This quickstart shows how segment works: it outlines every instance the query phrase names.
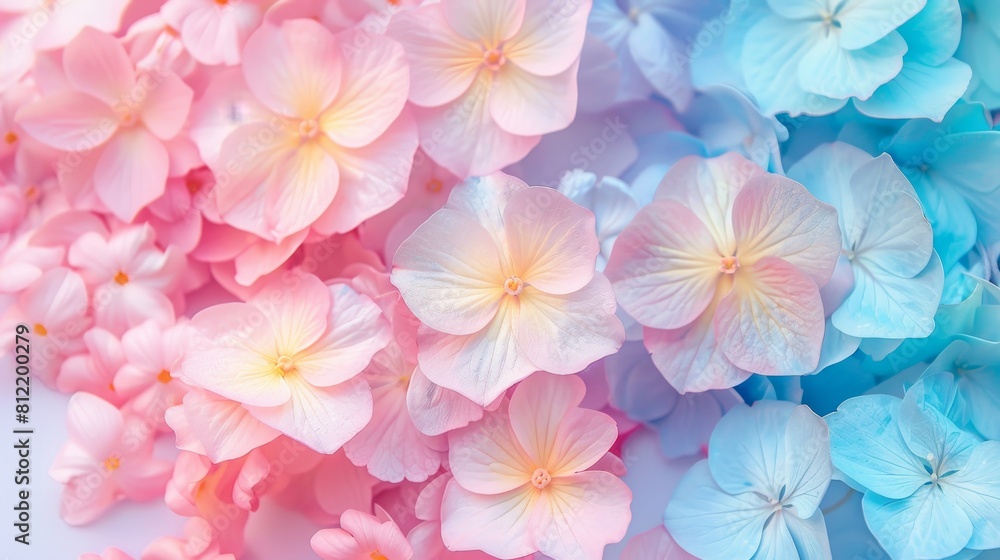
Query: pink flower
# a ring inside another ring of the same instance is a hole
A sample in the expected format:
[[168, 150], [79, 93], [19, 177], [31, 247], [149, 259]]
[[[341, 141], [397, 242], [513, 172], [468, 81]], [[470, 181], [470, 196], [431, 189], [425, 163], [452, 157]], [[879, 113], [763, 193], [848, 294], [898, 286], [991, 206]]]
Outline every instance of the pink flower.
[[576, 112], [578, 67], [591, 1], [533, 0], [444, 0], [397, 14], [390, 23], [389, 34], [404, 44], [411, 65], [410, 101], [420, 108], [416, 111], [422, 147], [429, 155], [460, 177], [489, 174], [524, 157], [538, 142], [541, 135], [568, 127]]
[[415, 558], [432, 558], [436, 560], [494, 560], [494, 557], [480, 551], [452, 551], [445, 547], [441, 537], [441, 507], [447, 485], [453, 478], [450, 474], [446, 473], [439, 476], [426, 485], [420, 493], [415, 504], [415, 515], [421, 522], [408, 532], [407, 538], [415, 550]]
[[109, 547], [100, 555], [93, 553], [86, 553], [80, 556], [77, 560], [134, 560], [133, 558], [124, 552], [117, 548]]
[[66, 268], [58, 267], [46, 272], [34, 283], [20, 294], [15, 312], [16, 320], [28, 327], [32, 348], [31, 373], [50, 386], [55, 386], [57, 374], [63, 361], [67, 356], [83, 350], [82, 336], [90, 326], [91, 320], [88, 314], [88, 301], [86, 285], [78, 274]]
[[217, 175], [216, 202], [224, 222], [275, 243], [309, 228], [326, 235], [345, 232], [402, 198], [416, 145], [416, 132], [408, 113], [403, 111], [408, 83], [405, 58], [401, 45], [382, 36], [373, 36], [363, 50], [348, 49], [316, 21], [298, 19], [282, 22], [280, 26], [266, 23], [248, 39], [243, 54], [242, 75], [234, 72], [220, 74], [208, 91], [196, 114], [193, 134], [204, 159]]
[[68, 157], [61, 160], [60, 181], [92, 182], [94, 191], [102, 204], [119, 219], [128, 222], [144, 207], [163, 193], [171, 163], [171, 156], [165, 143], [176, 137], [185, 123], [193, 95], [192, 90], [175, 74], [136, 73], [124, 49], [112, 36], [86, 27], [64, 50], [62, 60], [66, 78], [73, 89], [52, 94], [21, 109], [15, 118], [32, 137], [52, 147], [72, 153], [87, 162], [80, 163]]
[[642, 209], [618, 238], [606, 270], [623, 308], [646, 328], [643, 337], [657, 367], [679, 392], [729, 388], [746, 379], [752, 372], [767, 375], [802, 375], [817, 368], [824, 332], [824, 312], [819, 290], [831, 277], [840, 252], [841, 236], [835, 208], [818, 201], [802, 186], [786, 177], [770, 174], [739, 155], [732, 153], [711, 159], [688, 157], [674, 165], [661, 182], [654, 201]]
[[145, 501], [161, 497], [174, 464], [152, 457], [152, 438], [142, 437], [139, 418], [125, 417], [112, 405], [96, 396], [86, 393], [75, 393], [68, 403], [67, 426], [70, 439], [60, 450], [49, 472], [56, 481], [66, 484], [62, 495], [61, 516], [68, 524], [77, 525], [87, 523], [95, 519], [116, 502], [125, 499]]
[[263, 7], [272, 2], [267, 1], [261, 2], [253, 0], [169, 0], [160, 8], [160, 12], [167, 23], [180, 34], [180, 38], [188, 52], [199, 62], [208, 65], [234, 65], [240, 63], [240, 52], [252, 31], [258, 27], [263, 18]]
[[184, 538], [168, 537], [163, 537], [155, 541], [144, 549], [141, 556], [141, 560], [236, 560], [236, 555], [228, 553], [220, 553], [219, 543], [209, 537], [217, 533], [210, 522], [200, 517], [196, 517], [189, 520], [185, 526], [184, 533]]
[[615, 315], [616, 305], [609, 281], [594, 269], [599, 250], [593, 215], [553, 189], [528, 186], [515, 178], [499, 173], [456, 187], [445, 207], [434, 214], [401, 245], [393, 261], [392, 283], [398, 287], [406, 304], [423, 324], [418, 332], [419, 368], [432, 382], [457, 392], [484, 407], [514, 384], [538, 369], [560, 374], [576, 373], [598, 359], [617, 351], [624, 339], [623, 327]]
[[62, 363], [56, 385], [59, 391], [66, 393], [85, 392], [95, 395], [118, 407], [124, 403], [125, 397], [118, 391], [113, 382], [117, 372], [126, 363], [120, 340], [113, 334], [103, 329], [94, 327], [83, 335], [83, 340], [86, 347], [86, 353], [71, 356]]
[[171, 299], [185, 270], [185, 256], [172, 248], [162, 251], [154, 245], [154, 232], [148, 224], [124, 228], [107, 238], [96, 232], [85, 233], [70, 246], [68, 262], [78, 269], [85, 282], [93, 291], [93, 305], [98, 325], [118, 334], [151, 318], [165, 325], [174, 323], [175, 305]]
[[688, 553], [677, 544], [663, 525], [658, 525], [654, 528], [637, 535], [629, 541], [622, 553], [622, 559], [654, 559], [659, 558], [673, 560], [698, 560]]
[[482, 421], [449, 434], [449, 461], [454, 477], [446, 488], [442, 508], [442, 539], [450, 550], [480, 550], [505, 559], [539, 552], [555, 558], [601, 559], [605, 545], [623, 539], [630, 521], [631, 492], [623, 481], [606, 471], [587, 470], [601, 460], [618, 436], [615, 422], [603, 413], [578, 407], [584, 396], [584, 383], [577, 378], [538, 374], [520, 383], [511, 397], [508, 409], [488, 414]]
[[130, 399], [127, 407], [151, 420], [162, 431], [168, 430], [163, 418], [166, 410], [181, 403], [188, 388], [177, 376], [189, 332], [186, 322], [165, 328], [154, 320], [150, 320], [125, 332], [121, 339], [122, 352], [127, 361], [115, 374], [113, 384], [116, 392]]
[[413, 550], [398, 527], [385, 513], [380, 511], [378, 517], [355, 510], [347, 510], [340, 518], [341, 528], [319, 530], [310, 541], [314, 551], [324, 560], [410, 560], [413, 556]]
[[[344, 285], [326, 286], [313, 275], [292, 276], [283, 283], [277, 279], [245, 303], [224, 303], [201, 311], [192, 319], [192, 344], [182, 364], [180, 375], [185, 382], [213, 393], [230, 403], [218, 402], [214, 409], [203, 405], [189, 407], [188, 395], [183, 403], [189, 425], [202, 442], [231, 439], [235, 414], [250, 424], [263, 424], [251, 429], [257, 433], [279, 431], [322, 453], [333, 453], [363, 428], [371, 418], [372, 396], [365, 379], [357, 376], [369, 363], [373, 355], [388, 343], [390, 332], [378, 306]], [[210, 423], [191, 416], [212, 411]]]

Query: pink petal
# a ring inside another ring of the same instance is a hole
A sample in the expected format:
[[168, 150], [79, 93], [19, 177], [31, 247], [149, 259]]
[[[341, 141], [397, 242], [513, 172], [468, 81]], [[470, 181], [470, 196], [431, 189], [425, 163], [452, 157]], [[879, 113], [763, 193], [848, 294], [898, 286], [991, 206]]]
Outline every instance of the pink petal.
[[[191, 428], [193, 434], [202, 444], [209, 458], [216, 463], [238, 458], [278, 437], [280, 433], [257, 420], [238, 403], [204, 391], [195, 390], [188, 393], [184, 398], [184, 404], [180, 407], [187, 425]], [[181, 432], [168, 413], [168, 421], [173, 429], [178, 432], [178, 447], [181, 443]]]
[[320, 339], [326, 332], [332, 309], [331, 290], [316, 277], [311, 275], [306, 275], [300, 278], [295, 278], [295, 283], [275, 281], [264, 285], [259, 293], [247, 302], [256, 307], [270, 324], [273, 331], [275, 350], [279, 355], [291, 356], [305, 349]]
[[187, 382], [238, 402], [259, 406], [276, 406], [288, 402], [291, 397], [290, 389], [285, 377], [280, 375], [274, 361], [244, 348], [231, 348], [221, 347], [217, 349], [195, 352], [185, 359], [182, 366], [182, 377]]
[[118, 120], [112, 109], [105, 103], [87, 94], [69, 91], [52, 94], [24, 107], [17, 114], [17, 121], [27, 133], [40, 142], [60, 150], [87, 152], [105, 143], [114, 136], [118, 128]]
[[357, 378], [332, 387], [321, 388], [312, 386], [300, 376], [291, 375], [284, 378], [291, 391], [291, 399], [283, 405], [271, 407], [251, 406], [247, 409], [259, 420], [319, 452], [329, 454], [338, 450], [369, 422], [372, 412], [372, 399], [370, 390], [364, 379]]
[[564, 416], [582, 402], [586, 389], [584, 382], [576, 377], [561, 377], [539, 372], [533, 375], [519, 384], [511, 397], [509, 413], [511, 428], [520, 446], [526, 453], [532, 463], [540, 467], [549, 468], [552, 462], [554, 449], [556, 445], [555, 438]]
[[99, 517], [115, 503], [124, 497], [116, 491], [115, 485], [108, 478], [100, 478], [98, 484], [94, 484], [93, 477], [81, 476], [71, 480], [64, 488], [60, 508], [60, 515], [67, 524], [75, 526], [89, 523]]
[[158, 80], [150, 75], [144, 73], [138, 77], [138, 85], [146, 89], [146, 98], [141, 110], [142, 121], [155, 136], [162, 140], [168, 140], [174, 138], [185, 125], [193, 97], [193, 90], [178, 77], [174, 74], [160, 75]]
[[340, 146], [355, 148], [366, 146], [383, 134], [399, 115], [405, 105], [409, 88], [409, 72], [402, 46], [393, 40], [378, 35], [370, 37], [365, 47], [348, 58], [343, 68], [343, 85], [332, 105], [325, 109], [320, 120], [320, 125], [325, 134]]
[[314, 230], [325, 235], [347, 232], [355, 228], [365, 220], [388, 208], [400, 200], [405, 193], [412, 163], [412, 158], [417, 146], [416, 126], [409, 111], [404, 110], [384, 134], [365, 147], [354, 149], [330, 147], [340, 171], [340, 187], [333, 202], [312, 226]]
[[792, 265], [777, 257], [765, 257], [750, 267], [744, 267], [738, 271], [735, 289], [721, 301], [716, 314], [715, 327], [721, 349], [736, 367], [765, 375], [800, 375], [813, 371], [818, 364], [825, 326], [824, 312], [818, 288], [812, 279]]
[[494, 120], [490, 113], [490, 95], [493, 88], [493, 78], [482, 73], [470, 89], [454, 100], [438, 107], [415, 109], [421, 140], [421, 148], [433, 159], [457, 176], [462, 177], [488, 175], [520, 160], [539, 143], [541, 136], [519, 136], [503, 129]]
[[551, 476], [562, 476], [583, 471], [595, 465], [606, 456], [608, 451], [615, 442], [619, 434], [616, 422], [608, 415], [598, 411], [582, 408], [575, 408], [568, 411], [561, 421], [554, 438], [554, 444], [550, 452]]
[[[47, 330], [62, 326], [69, 321], [83, 317], [88, 305], [87, 291], [81, 276], [68, 268], [58, 267], [44, 273], [39, 280], [21, 294], [17, 303], [24, 313], [25, 317], [43, 326]], [[77, 325], [81, 330], [83, 325]]]
[[457, 392], [481, 406], [492, 402], [510, 387], [536, 370], [537, 366], [524, 357], [514, 336], [518, 321], [516, 303], [505, 297], [493, 320], [480, 331], [469, 335], [453, 335], [441, 333], [421, 325], [417, 338], [419, 364], [422, 370], [433, 383]]
[[101, 100], [107, 105], [125, 108], [132, 98], [136, 79], [132, 64], [124, 49], [114, 37], [90, 27], [85, 27], [66, 47], [63, 54], [63, 64], [68, 81], [77, 89]]
[[416, 105], [428, 107], [438, 106], [452, 101], [467, 91], [476, 77], [483, 62], [481, 46], [458, 35], [446, 23], [441, 4], [431, 4], [415, 9], [402, 11], [393, 16], [389, 28], [389, 35], [402, 43], [408, 56], [410, 72], [410, 84], [409, 99]]
[[289, 152], [285, 159], [279, 160], [268, 176], [256, 187], [255, 191], [224, 212], [223, 216], [226, 222], [244, 230], [253, 232], [268, 240], [279, 241], [306, 228], [329, 207], [338, 191], [339, 177], [337, 162], [318, 142], [309, 142]]
[[735, 240], [731, 224], [731, 217], [736, 196], [745, 183], [754, 177], [767, 174], [763, 169], [734, 152], [708, 159], [690, 155], [680, 160], [668, 171], [656, 193], [655, 200], [666, 199], [674, 200], [690, 209], [708, 229], [718, 249], [727, 256], [735, 253]]
[[469, 40], [479, 42], [491, 48], [513, 37], [521, 27], [525, 16], [525, 0], [443, 0], [441, 3], [444, 16], [448, 24], [455, 32]]
[[316, 119], [336, 96], [341, 82], [341, 56], [333, 37], [327, 29], [314, 20], [299, 19], [282, 22], [280, 27], [266, 23], [251, 35], [243, 50], [243, 70], [247, 85], [262, 103], [277, 113], [307, 119]]
[[658, 370], [679, 393], [694, 392], [701, 392], [713, 389], [725, 389], [735, 386], [750, 377], [750, 372], [741, 369], [732, 364], [723, 352], [717, 339], [713, 324], [715, 306], [714, 305], [699, 318], [687, 326], [674, 330], [644, 329], [644, 340], [646, 346], [652, 354], [652, 359]]
[[104, 400], [88, 393], [79, 392], [74, 394], [70, 399], [68, 406], [66, 424], [71, 440], [84, 446], [91, 455], [102, 460], [119, 447], [123, 428], [123, 418], [118, 409]]
[[524, 22], [519, 31], [505, 46], [504, 51], [507, 59], [526, 71], [539, 76], [550, 76], [564, 71], [578, 60], [585, 39], [587, 18], [592, 4], [591, 0], [584, 0], [559, 5], [555, 12], [551, 3], [530, 0], [526, 2]]
[[258, 122], [240, 126], [224, 137], [212, 170], [218, 183], [212, 191], [219, 211], [223, 215], [239, 202], [251, 196], [278, 166], [284, 166], [286, 161], [292, 157], [293, 150], [289, 148], [291, 137], [284, 128], [276, 127], [272, 124]]
[[617, 307], [610, 282], [601, 274], [596, 274], [590, 283], [578, 291], [565, 295], [549, 295], [528, 285], [519, 296], [519, 311], [516, 315], [515, 331], [518, 346], [524, 354], [538, 369], [560, 374], [577, 373], [599, 359], [615, 352], [620, 348], [625, 338], [624, 327], [615, 314]]
[[163, 194], [166, 184], [169, 162], [169, 156], [166, 149], [160, 141], [144, 129], [136, 127], [119, 131], [107, 144], [94, 170], [94, 189], [99, 199], [115, 216], [124, 221], [131, 222], [140, 210]]
[[464, 426], [481, 418], [483, 414], [483, 407], [454, 391], [439, 386], [431, 382], [417, 367], [411, 375], [406, 401], [408, 411], [414, 425], [421, 432], [427, 435], [439, 435]]
[[842, 242], [836, 209], [818, 200], [798, 183], [777, 175], [768, 175], [751, 179], [737, 196], [733, 208], [733, 226], [742, 263], [743, 257], [760, 258], [767, 256], [779, 257], [811, 278], [820, 286], [827, 282], [835, 269]]
[[608, 472], [590, 471], [553, 479], [533, 521], [535, 533], [545, 538], [539, 538], [539, 550], [546, 555], [556, 558], [575, 556], [594, 559], [603, 558], [605, 545], [618, 542], [624, 537], [631, 519], [630, 505], [633, 494], [622, 480]]
[[406, 385], [397, 381], [385, 386], [373, 389], [373, 418], [358, 435], [343, 447], [351, 461], [360, 466], [366, 466], [371, 475], [388, 482], [397, 483], [406, 480], [422, 482], [440, 469], [443, 453], [429, 446], [430, 438], [420, 433], [413, 424], [406, 408]]
[[[318, 387], [325, 387], [341, 383], [354, 377], [367, 367], [375, 353], [384, 348], [391, 338], [389, 324], [382, 316], [381, 309], [367, 297], [359, 294], [345, 284], [336, 284], [324, 287], [331, 302], [329, 311], [323, 319], [327, 329], [320, 338], [309, 347], [301, 351], [295, 362], [297, 370], [307, 382]], [[303, 303], [308, 304], [309, 300], [304, 298]]]
[[504, 66], [497, 74], [489, 102], [489, 112], [499, 127], [507, 132], [522, 136], [540, 135], [563, 129], [570, 125], [576, 113], [577, 99], [576, 81], [579, 61], [560, 73], [545, 77], [534, 75], [512, 63]]
[[549, 294], [566, 294], [579, 290], [588, 284], [594, 276], [597, 256], [600, 250], [596, 235], [595, 216], [554, 189], [543, 187], [531, 187], [514, 193], [503, 212], [503, 216], [512, 263], [519, 277], [531, 286]]
[[341, 516], [340, 521], [341, 527], [347, 531], [357, 540], [358, 544], [362, 549], [373, 550], [378, 547], [377, 535], [382, 523], [376, 516], [355, 510], [347, 510]]
[[[449, 465], [456, 480], [465, 490], [481, 494], [499, 494], [517, 489], [528, 484], [537, 463], [523, 450], [511, 425], [511, 416], [502, 407], [496, 411], [485, 414], [483, 420], [467, 427], [458, 429], [449, 433]], [[517, 409], [510, 412], [517, 413]]]
[[615, 287], [621, 306], [641, 324], [655, 328], [670, 329], [682, 327], [692, 322], [708, 307], [716, 291], [720, 276], [720, 256], [710, 232], [691, 210], [672, 200], [658, 200], [645, 207], [619, 236], [605, 271]]
[[496, 245], [484, 228], [462, 212], [445, 208], [435, 213], [406, 240], [400, 246], [393, 259], [392, 283], [398, 288], [406, 304], [423, 323], [436, 330], [454, 335], [467, 335], [481, 330], [494, 319], [504, 295], [503, 284], [504, 280]]
[[[314, 552], [324, 560], [370, 560], [369, 551], [364, 550], [350, 533], [340, 528], [319, 530], [310, 540], [310, 544]], [[369, 555], [368, 559], [364, 558]]]
[[475, 494], [465, 489], [454, 478], [447, 486], [442, 507], [441, 537], [449, 550], [479, 550], [500, 558], [516, 558], [530, 554], [537, 551], [535, 537], [539, 530], [532, 524], [534, 510], [541, 494], [530, 485], [494, 495]]
[[661, 558], [673, 560], [697, 560], [697, 558], [684, 551], [673, 539], [664, 526], [660, 525], [631, 538], [622, 553], [623, 558], [635, 558], [639, 559], [646, 558]]

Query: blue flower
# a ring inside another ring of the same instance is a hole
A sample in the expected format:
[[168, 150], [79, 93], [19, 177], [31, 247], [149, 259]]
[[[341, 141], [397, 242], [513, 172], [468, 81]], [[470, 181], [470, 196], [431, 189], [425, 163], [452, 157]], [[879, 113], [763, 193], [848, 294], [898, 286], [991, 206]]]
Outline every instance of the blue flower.
[[973, 75], [969, 65], [954, 58], [962, 32], [962, 16], [958, 0], [927, 0], [926, 5], [919, 13], [898, 27], [898, 31], [907, 46], [901, 70], [891, 81], [881, 86], [867, 99], [857, 99], [853, 102], [861, 112], [878, 118], [929, 118], [939, 122], [952, 106], [965, 92]]
[[997, 63], [997, 57], [1000, 53], [1000, 4], [994, 0], [960, 0], [963, 17], [963, 28], [961, 40], [956, 57], [966, 62], [973, 68], [973, 78], [965, 98], [983, 103], [991, 109], [1000, 108], [1000, 67]]
[[890, 395], [867, 395], [847, 400], [826, 419], [829, 426], [832, 461], [838, 472], [836, 476], [865, 494], [862, 504], [868, 527], [894, 560], [948, 558], [966, 549], [980, 550], [1000, 547], [1000, 469], [1000, 441], [983, 441], [960, 429], [949, 416], [960, 414], [952, 375], [943, 373], [922, 378], [900, 399]]
[[[858, 148], [839, 142], [820, 146], [789, 168], [788, 176], [800, 182], [819, 199], [837, 208], [843, 239], [843, 257], [832, 282], [823, 290], [832, 328], [826, 335], [828, 353], [843, 358], [857, 349], [861, 338], [898, 339], [927, 336], [933, 331], [935, 315], [943, 288], [943, 272], [940, 260], [933, 250], [932, 229], [911, 186], [887, 154], [874, 159]], [[840, 282], [846, 268], [853, 274]]]
[[689, 63], [691, 39], [704, 20], [724, 7], [724, 0], [701, 0], [694, 2], [679, 0], [595, 0], [588, 22], [588, 30], [602, 40], [618, 54], [620, 68], [619, 101], [647, 98], [653, 90], [666, 98], [678, 109], [684, 109], [691, 100], [692, 92]]
[[949, 415], [959, 427], [974, 430], [985, 439], [1000, 440], [1000, 343], [977, 340], [955, 340], [927, 367], [924, 376], [930, 376], [943, 372], [949, 372], [955, 376], [954, 389], [956, 393], [954, 398], [957, 409], [954, 414]]
[[924, 119], [909, 121], [884, 147], [910, 181], [919, 197], [933, 229], [935, 247], [943, 262], [944, 268], [948, 270], [972, 249], [978, 239], [987, 247], [1000, 240], [1000, 177], [996, 172], [996, 156], [1000, 151], [1000, 131], [991, 130], [991, 120], [982, 106], [977, 104], [959, 104], [952, 109], [940, 124]]
[[639, 205], [631, 193], [630, 186], [613, 177], [602, 177], [599, 182], [596, 174], [577, 169], [566, 173], [559, 183], [558, 190], [576, 203], [591, 211], [595, 216], [597, 237], [600, 244], [600, 252], [597, 258], [597, 270], [603, 271], [618, 235], [631, 221], [639, 210]]
[[[693, 82], [700, 89], [712, 84], [729, 84], [748, 92], [766, 114], [825, 115], [843, 108], [851, 98], [862, 113], [878, 118], [941, 118], [964, 93], [973, 75], [969, 65], [954, 58], [962, 30], [962, 20], [958, 0], [819, 0], [804, 2], [796, 0], [732, 0], [729, 10], [722, 12], [733, 20], [709, 46], [705, 55], [695, 58], [692, 67]], [[720, 31], [708, 24], [699, 36]]]
[[680, 481], [665, 511], [664, 521], [668, 530], [685, 550], [700, 558], [724, 558], [728, 560], [771, 559], [830, 559], [831, 555], [825, 524], [819, 505], [831, 480], [832, 468], [829, 458], [829, 437], [825, 423], [806, 407], [780, 401], [760, 401], [751, 406], [738, 404], [719, 422], [710, 440], [708, 459], [697, 462]]

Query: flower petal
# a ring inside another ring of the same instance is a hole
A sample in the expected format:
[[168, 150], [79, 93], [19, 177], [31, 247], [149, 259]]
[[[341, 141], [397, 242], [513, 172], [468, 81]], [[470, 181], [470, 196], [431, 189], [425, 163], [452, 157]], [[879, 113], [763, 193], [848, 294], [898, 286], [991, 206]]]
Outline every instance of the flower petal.
[[987, 441], [978, 445], [973, 451], [965, 467], [955, 473], [946, 490], [955, 501], [969, 517], [973, 526], [973, 535], [966, 547], [982, 550], [1000, 548], [1000, 478], [996, 473], [996, 466], [1000, 460], [1000, 442]]
[[[177, 136], [185, 124], [194, 94], [193, 90], [175, 74], [160, 75], [158, 83], [148, 75], [144, 74], [138, 78], [139, 85], [147, 89], [146, 98], [142, 108], [142, 120], [152, 133], [162, 140], [169, 140]], [[151, 85], [146, 86], [146, 79], [152, 81]]]
[[733, 209], [733, 226], [741, 262], [752, 266], [752, 259], [768, 256], [779, 257], [810, 277], [819, 286], [825, 284], [832, 275], [840, 253], [842, 240], [836, 209], [819, 201], [798, 183], [777, 175], [752, 178], [737, 195]]
[[469, 40], [483, 43], [491, 48], [513, 37], [521, 27], [524, 20], [526, 0], [442, 0], [443, 13], [450, 27], [456, 32]]
[[597, 255], [600, 250], [595, 233], [596, 223], [593, 214], [554, 189], [543, 187], [529, 187], [514, 194], [502, 212], [511, 259], [517, 275], [531, 286], [549, 294], [569, 294], [586, 286], [594, 276]]
[[715, 389], [727, 389], [737, 385], [749, 377], [750, 373], [733, 365], [723, 352], [716, 335], [713, 323], [714, 313], [707, 311], [688, 326], [676, 330], [644, 329], [643, 334], [645, 344], [652, 354], [652, 359], [658, 370], [679, 393], [698, 392]]
[[719, 277], [720, 255], [711, 234], [702, 221], [688, 208], [673, 200], [656, 200], [639, 212], [628, 227], [620, 234], [605, 271], [614, 285], [620, 304], [633, 317], [643, 325], [660, 329], [676, 329], [690, 324], [704, 312], [711, 302], [716, 291]]
[[383, 134], [399, 115], [406, 101], [409, 88], [409, 74], [403, 49], [399, 43], [378, 35], [369, 38], [366, 45], [347, 59], [343, 69], [343, 85], [332, 104], [323, 111], [319, 124], [324, 133], [340, 146], [355, 148], [366, 146]]
[[442, 505], [441, 536], [448, 549], [453, 551], [480, 550], [499, 558], [516, 558], [529, 555], [537, 550], [534, 539], [534, 528], [531, 524], [532, 514], [541, 495], [530, 485], [494, 495], [476, 494], [464, 489], [455, 478], [448, 483]]
[[264, 105], [280, 114], [306, 119], [315, 119], [333, 101], [341, 85], [341, 54], [331, 33], [317, 21], [306, 19], [294, 19], [282, 22], [280, 27], [266, 23], [251, 35], [244, 46], [242, 66], [247, 85]]
[[587, 27], [587, 18], [592, 4], [591, 0], [583, 0], [555, 7], [547, 2], [532, 0], [527, 0], [525, 4], [524, 21], [516, 35], [504, 45], [504, 53], [507, 58], [529, 73], [539, 76], [551, 76], [562, 72], [576, 62], [582, 49]]
[[66, 79], [77, 89], [99, 99], [109, 106], [120, 106], [130, 102], [133, 94], [132, 90], [136, 83], [136, 79], [132, 64], [124, 49], [114, 37], [90, 27], [84, 27], [65, 48], [63, 55], [63, 64], [66, 74]]
[[250, 413], [264, 423], [276, 429], [320, 453], [329, 454], [334, 453], [353, 437], [370, 421], [372, 412], [372, 397], [367, 382], [359, 377], [335, 386], [322, 388], [311, 386], [302, 376], [290, 375], [284, 378], [290, 390], [291, 397], [285, 404], [271, 407], [247, 406]]
[[17, 121], [29, 135], [46, 145], [66, 151], [78, 151], [84, 154], [105, 143], [114, 135], [118, 128], [118, 120], [114, 112], [106, 103], [86, 94], [70, 91], [63, 91], [45, 97], [22, 108], [17, 114]]
[[863, 48], [849, 50], [844, 47], [838, 34], [820, 35], [806, 49], [799, 62], [798, 85], [804, 90], [817, 95], [840, 99], [852, 97], [868, 100], [878, 87], [893, 79], [903, 67], [903, 55], [907, 49], [906, 41], [897, 32], [893, 31], [876, 42]]
[[406, 402], [408, 411], [414, 424], [419, 431], [427, 435], [440, 435], [469, 424], [483, 417], [484, 408], [456, 392], [434, 384], [417, 367], [411, 375]]
[[553, 479], [539, 506], [533, 523], [537, 524], [535, 531], [538, 536], [538, 547], [540, 552], [554, 558], [567, 558], [574, 557], [596, 559], [603, 557], [605, 545], [620, 541], [625, 535], [632, 517], [630, 507], [632, 492], [622, 480], [608, 472], [588, 471]]
[[967, 546], [973, 534], [973, 526], [969, 517], [956, 502], [938, 485], [921, 486], [912, 496], [901, 499], [886, 498], [873, 492], [867, 492], [861, 502], [866, 522], [879, 543], [892, 557], [903, 558], [927, 557], [934, 558], [946, 558], [958, 553]]
[[489, 114], [504, 131], [521, 136], [541, 135], [563, 129], [570, 125], [576, 113], [577, 101], [576, 81], [579, 64], [577, 60], [561, 73], [544, 77], [534, 75], [512, 63], [505, 65], [496, 75], [489, 100]]
[[94, 189], [101, 202], [118, 218], [126, 222], [132, 221], [141, 209], [161, 196], [165, 190], [169, 164], [169, 154], [161, 141], [144, 129], [137, 127], [119, 131], [106, 145], [94, 170]]
[[513, 491], [528, 483], [534, 470], [534, 460], [524, 451], [513, 430], [510, 415], [504, 406], [495, 411], [486, 413], [481, 421], [449, 433], [449, 464], [456, 481], [463, 489], [480, 494], [500, 494]]
[[614, 353], [620, 348], [625, 338], [624, 328], [615, 314], [616, 304], [610, 282], [602, 275], [596, 274], [589, 284], [577, 291], [566, 295], [549, 295], [528, 285], [518, 297], [519, 301], [510, 305], [519, 306], [514, 324], [515, 339], [519, 349], [538, 369], [559, 374], [577, 373], [599, 359]]
[[752, 265], [739, 269], [733, 290], [721, 300], [716, 312], [715, 326], [720, 346], [727, 357], [738, 368], [767, 375], [798, 375], [813, 371], [817, 366], [822, 345], [825, 326], [823, 307], [818, 288], [813, 280], [792, 265], [777, 257], [765, 257]]
[[[406, 240], [401, 244], [393, 259], [392, 283], [398, 288], [406, 304], [423, 323], [436, 330], [454, 335], [465, 335], [477, 332], [487, 326], [495, 318], [503, 295], [503, 277], [495, 243], [483, 227], [461, 212], [445, 208], [435, 213]], [[463, 232], [458, 237], [454, 232]]]

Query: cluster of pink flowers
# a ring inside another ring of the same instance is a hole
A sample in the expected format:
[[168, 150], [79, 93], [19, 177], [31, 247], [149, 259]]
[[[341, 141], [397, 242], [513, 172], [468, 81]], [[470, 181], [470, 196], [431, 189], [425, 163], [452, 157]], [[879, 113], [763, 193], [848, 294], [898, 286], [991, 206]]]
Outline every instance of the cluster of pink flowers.
[[[626, 534], [631, 493], [618, 477], [625, 468], [609, 451], [620, 436], [614, 419], [582, 404], [586, 384], [571, 375], [619, 349], [625, 337], [611, 284], [594, 266], [600, 250], [593, 214], [554, 189], [529, 186], [498, 170], [522, 159], [546, 134], [569, 126], [576, 112], [577, 74], [590, 1], [565, 4], [549, 0], [448, 1], [416, 7], [397, 2], [226, 0], [170, 0], [164, 3], [120, 1], [99, 9], [53, 8], [41, 33], [23, 37], [21, 48], [5, 51], [0, 104], [0, 245], [4, 324], [28, 326], [32, 345], [32, 374], [49, 388], [72, 395], [66, 415], [69, 436], [49, 472], [64, 488], [60, 515], [71, 525], [91, 523], [123, 500], [160, 500], [189, 521], [184, 535], [166, 535], [141, 552], [141, 558], [220, 559], [242, 555], [246, 522], [265, 498], [300, 510], [321, 527], [310, 543], [326, 559], [505, 558], [545, 554], [558, 558], [596, 558]], [[0, 9], [10, 30], [31, 23], [33, 6]], [[129, 558], [113, 547], [99, 558]], [[458, 186], [470, 174], [484, 177]]]

